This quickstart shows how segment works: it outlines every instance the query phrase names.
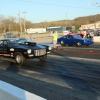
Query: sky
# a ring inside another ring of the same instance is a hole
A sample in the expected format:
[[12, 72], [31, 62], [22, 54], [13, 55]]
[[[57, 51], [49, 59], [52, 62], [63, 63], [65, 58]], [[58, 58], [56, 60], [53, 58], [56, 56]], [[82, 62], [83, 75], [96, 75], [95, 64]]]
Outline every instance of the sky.
[[12, 16], [13, 17], [18, 17], [19, 19], [19, 12], [20, 10], [20, 15], [23, 19], [24, 17], [24, 13], [22, 12], [26, 12], [25, 14], [25, 18], [27, 21], [31, 21], [33, 23], [38, 23], [47, 21], [48, 22], [52, 21], [67, 20], [65, 19], [70, 20], [72, 20], [78, 17], [80, 17], [92, 15], [100, 14], [100, 0], [0, 0], [0, 15], [2, 15], [6, 17]]

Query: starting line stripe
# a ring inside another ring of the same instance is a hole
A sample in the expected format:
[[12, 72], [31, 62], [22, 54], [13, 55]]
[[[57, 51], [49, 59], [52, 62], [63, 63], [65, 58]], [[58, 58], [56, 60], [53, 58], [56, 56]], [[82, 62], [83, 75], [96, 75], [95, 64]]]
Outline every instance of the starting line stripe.
[[[1, 94], [3, 93], [0, 94], [0, 95], [1, 95], [0, 97], [0, 100], [4, 100], [3, 98], [5, 98], [5, 100], [7, 100], [47, 100], [41, 97], [36, 95], [24, 90], [10, 84], [2, 81], [0, 81], [0, 92], [5, 91], [3, 92], [7, 93], [2, 95]], [[8, 98], [5, 97], [5, 95], [8, 95]], [[15, 99], [12, 98], [16, 97], [15, 98]]]

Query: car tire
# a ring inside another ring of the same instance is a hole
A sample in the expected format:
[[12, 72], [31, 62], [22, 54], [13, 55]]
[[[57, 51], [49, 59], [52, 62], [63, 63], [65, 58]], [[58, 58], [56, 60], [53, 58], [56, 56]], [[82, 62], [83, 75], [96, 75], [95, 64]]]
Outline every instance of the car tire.
[[48, 55], [43, 55], [45, 56], [39, 57], [40, 61], [45, 61], [45, 60], [47, 56]]
[[59, 43], [63, 46], [65, 46], [66, 45], [64, 41], [62, 41]]
[[89, 46], [89, 44], [85, 45], [88, 46]]
[[80, 47], [82, 44], [79, 42], [77, 42], [77, 46]]
[[18, 65], [22, 65], [23, 64], [25, 59], [21, 53], [19, 52], [20, 53], [16, 53], [15, 56], [15, 60]]

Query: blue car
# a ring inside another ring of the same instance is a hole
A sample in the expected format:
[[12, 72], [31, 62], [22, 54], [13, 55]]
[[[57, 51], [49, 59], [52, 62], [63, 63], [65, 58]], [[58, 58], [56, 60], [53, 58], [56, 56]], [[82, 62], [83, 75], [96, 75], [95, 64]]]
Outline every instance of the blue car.
[[94, 43], [92, 39], [87, 38], [83, 38], [78, 35], [74, 34], [68, 34], [70, 35], [65, 35], [60, 38], [58, 38], [57, 42], [58, 40], [58, 44], [59, 43], [63, 46], [67, 45], [66, 44], [71, 46], [72, 45], [80, 46], [85, 45], [87, 46]]

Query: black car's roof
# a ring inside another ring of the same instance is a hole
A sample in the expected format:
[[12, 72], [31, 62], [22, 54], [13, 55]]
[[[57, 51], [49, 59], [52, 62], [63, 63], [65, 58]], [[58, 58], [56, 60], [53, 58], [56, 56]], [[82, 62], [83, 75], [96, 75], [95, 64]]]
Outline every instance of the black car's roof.
[[8, 40], [17, 39], [21, 40], [19, 39], [25, 39], [23, 38], [8, 38], [6, 39], [1, 39], [4, 40]]

